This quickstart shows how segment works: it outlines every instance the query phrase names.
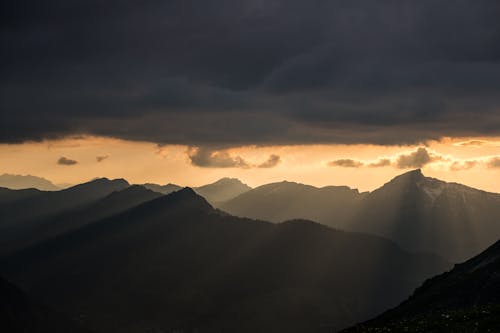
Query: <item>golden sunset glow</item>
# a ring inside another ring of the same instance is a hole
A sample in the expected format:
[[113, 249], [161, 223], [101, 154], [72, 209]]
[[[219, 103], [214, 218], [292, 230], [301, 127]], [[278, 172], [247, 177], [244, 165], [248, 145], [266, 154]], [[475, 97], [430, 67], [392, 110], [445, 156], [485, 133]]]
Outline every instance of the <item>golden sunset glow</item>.
[[[415, 167], [409, 166], [405, 167], [397, 166], [396, 162], [401, 155], [410, 154], [423, 147], [433, 159], [422, 166], [423, 172], [428, 176], [461, 183], [489, 191], [500, 192], [500, 169], [491, 163], [500, 153], [500, 138], [447, 138], [440, 141], [433, 141], [424, 146], [330, 145], [246, 146], [226, 150], [214, 149], [211, 154], [219, 154], [244, 161], [247, 165], [242, 167], [202, 167], [193, 165], [188, 153], [196, 148], [180, 145], [159, 145], [147, 142], [128, 141], [110, 138], [89, 136], [18, 144], [0, 144], [1, 173], [30, 174], [46, 178], [58, 184], [75, 184], [98, 177], [125, 178], [132, 183], [152, 182], [161, 184], [174, 183], [186, 186], [197, 186], [215, 181], [223, 177], [235, 177], [254, 187], [266, 183], [288, 180], [317, 186], [334, 185], [347, 185], [362, 191], [373, 190], [397, 175]], [[258, 167], [272, 155], [279, 156], [279, 160], [273, 167]], [[76, 163], [58, 164], [61, 157]], [[333, 161], [341, 161], [337, 166]], [[354, 165], [345, 164], [346, 160]]]

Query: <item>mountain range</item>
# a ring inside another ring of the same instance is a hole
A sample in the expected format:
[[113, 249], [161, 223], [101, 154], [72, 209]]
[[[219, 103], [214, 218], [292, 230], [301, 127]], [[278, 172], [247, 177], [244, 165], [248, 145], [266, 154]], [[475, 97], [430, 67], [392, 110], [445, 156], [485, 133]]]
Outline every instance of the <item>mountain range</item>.
[[313, 220], [339, 229], [371, 233], [392, 239], [404, 248], [413, 251], [433, 252], [455, 262], [463, 261], [482, 251], [500, 238], [500, 194], [490, 193], [454, 183], [449, 183], [424, 176], [420, 170], [414, 170], [394, 178], [375, 191], [362, 193], [346, 187], [337, 187], [331, 186], [320, 188], [296, 183], [284, 182], [264, 185], [244, 193], [218, 206], [222, 210], [234, 215], [268, 220], [278, 222], [297, 217]]
[[[192, 189], [216, 207], [232, 215], [275, 222], [281, 222], [292, 219], [306, 219], [347, 231], [364, 232], [388, 238], [410, 251], [435, 253], [453, 262], [460, 262], [477, 254], [495, 242], [500, 236], [500, 194], [486, 192], [458, 184], [427, 177], [418, 169], [400, 175], [372, 192], [360, 192], [345, 186], [327, 186], [321, 188], [287, 181], [263, 185], [253, 189], [235, 178], [224, 178], [210, 184]], [[65, 190], [48, 193], [31, 189], [15, 191], [0, 188], [0, 212], [6, 221], [0, 225], [0, 229], [14, 220], [38, 219], [42, 216], [52, 216], [79, 205], [84, 206], [109, 194], [113, 191], [127, 188], [129, 184], [123, 180], [116, 180], [108, 184], [100, 178], [92, 182], [81, 184]], [[181, 186], [173, 184], [162, 185], [147, 183], [142, 186], [156, 193], [167, 194], [180, 190]], [[103, 189], [97, 190], [94, 196], [88, 197], [84, 194], [84, 187], [94, 182], [102, 182]], [[71, 195], [81, 199], [71, 200]]]
[[[398, 303], [426, 278], [447, 269], [450, 264], [436, 256], [406, 252], [390, 241], [371, 235], [339, 231], [307, 220], [295, 220], [277, 224], [231, 216], [214, 208], [204, 198], [187, 188], [142, 203], [102, 219], [90, 218], [80, 225], [33, 244], [4, 257], [0, 264], [2, 274], [45, 303], [70, 317], [84, 318], [83, 324], [96, 332], [142, 332], [153, 330], [195, 332], [325, 332], [341, 328], [378, 313]], [[63, 219], [69, 224], [88, 213], [79, 206], [72, 215], [68, 210]], [[95, 211], [100, 204], [96, 203], [86, 208]], [[101, 199], [107, 200], [121, 191]]]
[[[496, 243], [483, 253], [443, 274], [455, 262], [475, 256], [499, 239], [499, 195], [427, 177], [418, 169], [396, 177], [375, 191], [362, 193], [344, 186], [315, 187], [291, 182], [268, 184], [252, 189], [236, 179], [226, 179], [195, 189], [171, 185], [131, 185], [123, 179], [98, 179], [59, 191], [43, 191], [31, 188], [16, 190], [0, 188], [0, 274], [30, 293], [28, 297], [8, 283], [1, 281], [7, 290], [14, 289], [21, 301], [31, 304], [21, 308], [30, 319], [34, 312], [49, 319], [56, 327], [81, 326], [67, 318], [75, 318], [93, 332], [116, 331], [130, 333], [150, 331], [213, 332], [331, 332], [375, 316], [400, 303], [425, 279], [440, 274], [424, 283], [407, 301], [370, 321], [353, 327], [350, 332], [378, 331], [382, 329], [439, 332], [438, 327], [454, 327], [449, 332], [469, 332], [476, 319], [485, 327], [498, 327], [498, 263], [500, 243]], [[23, 318], [22, 310], [15, 318]]]

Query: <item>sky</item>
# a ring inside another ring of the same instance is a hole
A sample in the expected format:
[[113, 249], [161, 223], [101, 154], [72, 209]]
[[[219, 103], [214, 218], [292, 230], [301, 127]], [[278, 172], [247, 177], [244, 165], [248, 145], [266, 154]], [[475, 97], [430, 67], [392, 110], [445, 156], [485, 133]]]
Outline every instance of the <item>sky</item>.
[[369, 190], [408, 169], [420, 167], [429, 175], [500, 193], [499, 175], [500, 99], [500, 2], [493, 0], [379, 0], [272, 0], [210, 1], [168, 0], [164, 1], [28, 0], [0, 3], [0, 172], [41, 175], [56, 182], [74, 183], [98, 176], [123, 177], [135, 182], [150, 181], [197, 185], [224, 176], [238, 177], [253, 186], [267, 182], [287, 179], [318, 185], [343, 184]]

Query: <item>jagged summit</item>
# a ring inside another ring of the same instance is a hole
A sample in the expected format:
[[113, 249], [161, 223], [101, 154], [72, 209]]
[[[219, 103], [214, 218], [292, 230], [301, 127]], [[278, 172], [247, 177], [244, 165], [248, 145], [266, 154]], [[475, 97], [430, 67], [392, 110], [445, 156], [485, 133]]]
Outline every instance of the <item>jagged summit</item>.
[[397, 176], [393, 178], [387, 183], [382, 186], [383, 187], [389, 184], [399, 183], [403, 182], [407, 183], [411, 182], [412, 183], [416, 183], [428, 178], [423, 174], [421, 169], [416, 169], [404, 173]]

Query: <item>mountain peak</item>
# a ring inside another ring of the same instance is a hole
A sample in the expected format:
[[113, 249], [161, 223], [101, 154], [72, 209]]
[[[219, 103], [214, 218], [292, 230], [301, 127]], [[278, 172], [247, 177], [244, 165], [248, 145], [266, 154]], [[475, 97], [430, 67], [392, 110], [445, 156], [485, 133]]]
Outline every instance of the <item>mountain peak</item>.
[[206, 200], [205, 198], [195, 192], [191, 187], [185, 187], [177, 191], [171, 193], [158, 199], [166, 203], [170, 204], [177, 203], [189, 204], [191, 206], [203, 209], [204, 210], [212, 210], [213, 208]]
[[247, 185], [243, 183], [238, 179], [234, 178], [229, 178], [225, 177], [227, 178], [222, 178], [217, 181], [213, 183], [202, 186], [195, 188], [195, 191], [205, 197], [209, 202], [214, 203], [224, 202], [252, 189], [252, 188]]
[[104, 189], [113, 191], [122, 190], [130, 186], [130, 185], [126, 180], [121, 178], [119, 179], [113, 179], [111, 180], [107, 178], [96, 178], [88, 182], [76, 185], [67, 189], [60, 191], [63, 192], [68, 193], [76, 191], [93, 191], [100, 190]]
[[240, 185], [247, 186], [247, 185], [237, 178], [224, 177], [209, 185], [213, 185], [217, 184], [224, 185]]
[[424, 174], [423, 174], [421, 169], [419, 168], [420, 169], [415, 169], [404, 173], [400, 175], [395, 177], [394, 179], [402, 177], [406, 178], [410, 178], [416, 180], [420, 179], [425, 178]]

